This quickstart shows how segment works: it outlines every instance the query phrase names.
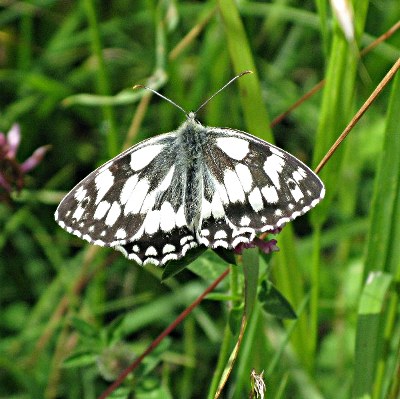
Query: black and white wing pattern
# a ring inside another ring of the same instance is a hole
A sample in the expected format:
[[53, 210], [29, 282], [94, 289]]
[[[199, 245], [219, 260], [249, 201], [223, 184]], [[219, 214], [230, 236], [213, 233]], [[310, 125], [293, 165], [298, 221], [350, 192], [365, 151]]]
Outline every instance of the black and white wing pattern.
[[202, 208], [204, 212], [200, 232], [200, 242], [210, 247], [235, 248], [239, 243], [252, 241], [257, 233], [272, 231], [310, 210], [322, 200], [325, 194], [324, 185], [315, 173], [298, 159], [281, 149], [247, 133], [227, 128], [208, 128], [208, 137], [216, 144], [205, 152], [207, 171], [204, 177], [205, 195]]
[[96, 245], [112, 247], [138, 263], [162, 265], [169, 261], [182, 258], [189, 249], [202, 245], [212, 248], [223, 247], [231, 250], [243, 242], [251, 242], [257, 233], [272, 230], [305, 213], [317, 204], [324, 196], [324, 186], [318, 177], [300, 161], [286, 152], [247, 133], [230, 129], [203, 127], [191, 112], [178, 130], [144, 141], [122, 153], [87, 176], [62, 200], [55, 214], [56, 221], [69, 232]]
[[121, 251], [124, 255], [140, 264], [153, 263], [157, 265], [166, 263], [169, 259], [177, 259], [185, 255], [187, 250], [197, 245], [193, 231], [187, 227], [184, 211], [184, 184], [176, 163], [177, 150], [176, 145], [177, 133], [168, 133], [145, 141], [127, 150], [94, 171], [78, 184], [62, 201], [56, 211], [55, 218], [59, 225], [67, 231], [95, 245], [112, 247]]

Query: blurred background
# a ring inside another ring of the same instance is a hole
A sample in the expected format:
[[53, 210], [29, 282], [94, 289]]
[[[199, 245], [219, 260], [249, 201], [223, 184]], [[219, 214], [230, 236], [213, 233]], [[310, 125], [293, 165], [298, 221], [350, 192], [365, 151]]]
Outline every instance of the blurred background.
[[[189, 111], [196, 108], [237, 73], [251, 68], [255, 74], [242, 77], [212, 100], [197, 116], [203, 124], [241, 129], [275, 143], [315, 168], [337, 137], [400, 56], [399, 1], [355, 1], [343, 10], [335, 1], [238, 1], [120, 0], [106, 1], [0, 0], [0, 137], [0, 398], [96, 398], [137, 355], [228, 266], [209, 250], [186, 270], [161, 284], [161, 269], [152, 266], [140, 267], [111, 250], [92, 246], [58, 228], [52, 215], [63, 196], [91, 171], [126, 148], [148, 137], [176, 129], [186, 119], [180, 110], [148, 92], [131, 89], [134, 84], [147, 84]], [[317, 208], [285, 228], [277, 238], [280, 252], [260, 259], [259, 284], [268, 277], [291, 304], [299, 318], [287, 322], [266, 313], [258, 301], [249, 320], [239, 356], [222, 397], [249, 398], [251, 370], [264, 371], [268, 398], [400, 398], [398, 357], [400, 338], [398, 286], [400, 275], [399, 239], [400, 135], [398, 128], [400, 93], [398, 77], [388, 85], [321, 173], [328, 195]], [[161, 345], [119, 389], [113, 398], [212, 398], [237, 338], [243, 304], [243, 277], [241, 267], [232, 266], [230, 276]], [[324, 79], [325, 85], [271, 128], [271, 122]], [[360, 54], [386, 32], [385, 40]]]

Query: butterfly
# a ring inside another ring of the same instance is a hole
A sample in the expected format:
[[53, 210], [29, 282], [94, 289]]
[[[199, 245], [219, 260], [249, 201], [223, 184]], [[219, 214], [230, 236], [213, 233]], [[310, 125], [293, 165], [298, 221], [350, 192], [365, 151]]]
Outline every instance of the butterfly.
[[[59, 225], [67, 231], [95, 245], [110, 247], [120, 251], [128, 258], [142, 264], [164, 265], [169, 261], [181, 259], [193, 248], [202, 246], [214, 249], [223, 248], [231, 251], [242, 244], [251, 243], [257, 234], [274, 230], [312, 209], [323, 199], [325, 192], [324, 185], [317, 175], [298, 159], [285, 151], [248, 133], [228, 128], [202, 126], [194, 112], [187, 113], [177, 105], [186, 115], [186, 120], [177, 130], [145, 140], [123, 152], [95, 170], [74, 187], [62, 200], [55, 213], [55, 218]], [[250, 72], [246, 71], [231, 80], [204, 103], [199, 109], [235, 79]]]

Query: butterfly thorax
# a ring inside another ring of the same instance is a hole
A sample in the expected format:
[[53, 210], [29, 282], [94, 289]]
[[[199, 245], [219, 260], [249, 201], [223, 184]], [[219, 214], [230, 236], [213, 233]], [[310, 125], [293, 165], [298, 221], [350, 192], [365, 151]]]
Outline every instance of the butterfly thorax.
[[200, 221], [201, 207], [201, 200], [203, 196], [203, 182], [204, 152], [208, 144], [207, 129], [196, 120], [194, 114], [190, 113], [187, 121], [182, 124], [177, 132], [177, 150], [179, 154], [176, 159], [176, 166], [180, 171], [183, 181], [185, 204], [185, 217], [188, 226], [194, 231], [198, 230]]

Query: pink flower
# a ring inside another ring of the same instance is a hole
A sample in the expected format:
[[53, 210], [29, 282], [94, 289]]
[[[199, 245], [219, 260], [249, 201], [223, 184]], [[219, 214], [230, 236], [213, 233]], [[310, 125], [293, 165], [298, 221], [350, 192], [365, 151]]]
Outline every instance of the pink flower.
[[40, 147], [33, 152], [33, 154], [20, 164], [16, 158], [16, 156], [21, 140], [21, 134], [19, 124], [14, 124], [6, 135], [0, 132], [0, 189], [3, 188], [9, 195], [14, 188], [18, 191], [21, 190], [24, 184], [24, 175], [39, 164], [50, 147], [49, 145]]
[[277, 247], [277, 240], [273, 239], [266, 241], [264, 241], [257, 237], [255, 237], [252, 242], [246, 243], [240, 243], [236, 248], [235, 246], [234, 252], [237, 254], [242, 254], [242, 251], [245, 249], [258, 247], [261, 251], [267, 254], [274, 252], [279, 251], [279, 247]]

